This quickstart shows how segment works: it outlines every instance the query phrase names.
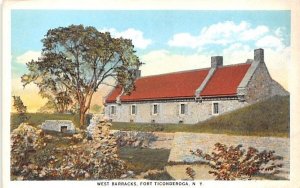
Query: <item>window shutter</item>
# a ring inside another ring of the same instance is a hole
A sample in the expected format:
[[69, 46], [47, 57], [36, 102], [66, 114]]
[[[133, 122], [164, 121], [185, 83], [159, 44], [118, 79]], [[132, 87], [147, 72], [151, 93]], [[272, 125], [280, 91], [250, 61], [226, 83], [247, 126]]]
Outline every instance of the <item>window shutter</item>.
[[157, 104], [157, 114], [160, 114], [160, 104]]

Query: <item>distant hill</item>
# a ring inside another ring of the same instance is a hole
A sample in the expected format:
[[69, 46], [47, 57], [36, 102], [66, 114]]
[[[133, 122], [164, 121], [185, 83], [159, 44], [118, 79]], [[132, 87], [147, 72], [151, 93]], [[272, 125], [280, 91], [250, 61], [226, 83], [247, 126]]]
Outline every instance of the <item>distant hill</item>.
[[219, 133], [223, 133], [245, 135], [274, 136], [289, 136], [290, 115], [290, 111], [289, 107], [290, 103], [290, 97], [275, 96], [264, 101], [259, 102], [226, 114], [221, 115], [210, 119], [192, 126], [185, 131], [190, 132], [202, 132]]

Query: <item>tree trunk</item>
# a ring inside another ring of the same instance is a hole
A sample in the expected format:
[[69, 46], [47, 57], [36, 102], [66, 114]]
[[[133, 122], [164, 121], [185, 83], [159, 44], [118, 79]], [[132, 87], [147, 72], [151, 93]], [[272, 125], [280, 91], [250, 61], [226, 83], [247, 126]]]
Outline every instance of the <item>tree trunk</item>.
[[[81, 106], [80, 104], [80, 125], [81, 129], [85, 129], [87, 126], [85, 125], [85, 121], [86, 113], [90, 107], [92, 97], [94, 92], [93, 92], [85, 98], [81, 103], [80, 101]], [[86, 102], [86, 98], [87, 100], [87, 105]]]
[[83, 129], [85, 128], [85, 112], [82, 110], [80, 110], [80, 115], [79, 113], [80, 117], [80, 128]]

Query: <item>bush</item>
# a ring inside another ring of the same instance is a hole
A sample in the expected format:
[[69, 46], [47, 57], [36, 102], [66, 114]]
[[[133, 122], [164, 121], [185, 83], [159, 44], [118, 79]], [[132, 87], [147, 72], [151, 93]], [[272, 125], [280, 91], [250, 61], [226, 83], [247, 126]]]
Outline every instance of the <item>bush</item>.
[[[247, 179], [251, 179], [252, 175], [257, 175], [260, 173], [266, 173], [275, 174], [279, 172], [278, 169], [283, 166], [277, 162], [283, 158], [275, 155], [275, 151], [265, 151], [260, 152], [256, 149], [250, 146], [247, 151], [243, 149], [241, 144], [235, 147], [232, 146], [228, 147], [225, 145], [220, 143], [216, 143], [214, 150], [211, 154], [205, 154], [199, 149], [195, 151], [191, 151], [191, 153], [199, 157], [201, 157], [207, 160], [209, 165], [213, 170], [208, 172], [216, 177], [216, 180], [224, 180]], [[195, 175], [193, 169], [186, 169], [186, 173], [193, 179]]]
[[[102, 123], [95, 127], [92, 141], [84, 141], [68, 147], [62, 147], [58, 144], [50, 147], [47, 146], [53, 144], [48, 142], [53, 138], [53, 136], [43, 134], [43, 132], [27, 124], [22, 124], [11, 133], [11, 173], [12, 179], [23, 180], [54, 180], [65, 179], [69, 180], [92, 179], [113, 179], [120, 178], [122, 174], [126, 173], [126, 166], [124, 161], [120, 160], [117, 151], [117, 146], [115, 137], [109, 133], [110, 124]], [[83, 140], [77, 134], [68, 141], [76, 143], [76, 139]]]

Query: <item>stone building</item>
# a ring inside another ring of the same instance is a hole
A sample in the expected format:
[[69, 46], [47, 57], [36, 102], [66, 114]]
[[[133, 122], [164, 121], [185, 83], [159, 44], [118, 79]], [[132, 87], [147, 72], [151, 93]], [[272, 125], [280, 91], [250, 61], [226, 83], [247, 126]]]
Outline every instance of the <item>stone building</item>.
[[41, 125], [41, 129], [45, 131], [50, 131], [64, 133], [74, 134], [76, 132], [74, 124], [69, 120], [47, 120]]
[[191, 70], [151, 76], [140, 77], [140, 71], [137, 75], [137, 79], [135, 83], [136, 89], [129, 95], [121, 95], [121, 88], [117, 87], [108, 95], [105, 101], [105, 114], [111, 121], [118, 122], [162, 123], [178, 123], [193, 124], [236, 109], [244, 107], [249, 104], [268, 98], [275, 95], [290, 95], [282, 86], [272, 79], [264, 61], [264, 49], [256, 49], [254, 52], [254, 60], [248, 59], [245, 63], [223, 66], [223, 56], [217, 56], [211, 57], [211, 67], [202, 69]]

